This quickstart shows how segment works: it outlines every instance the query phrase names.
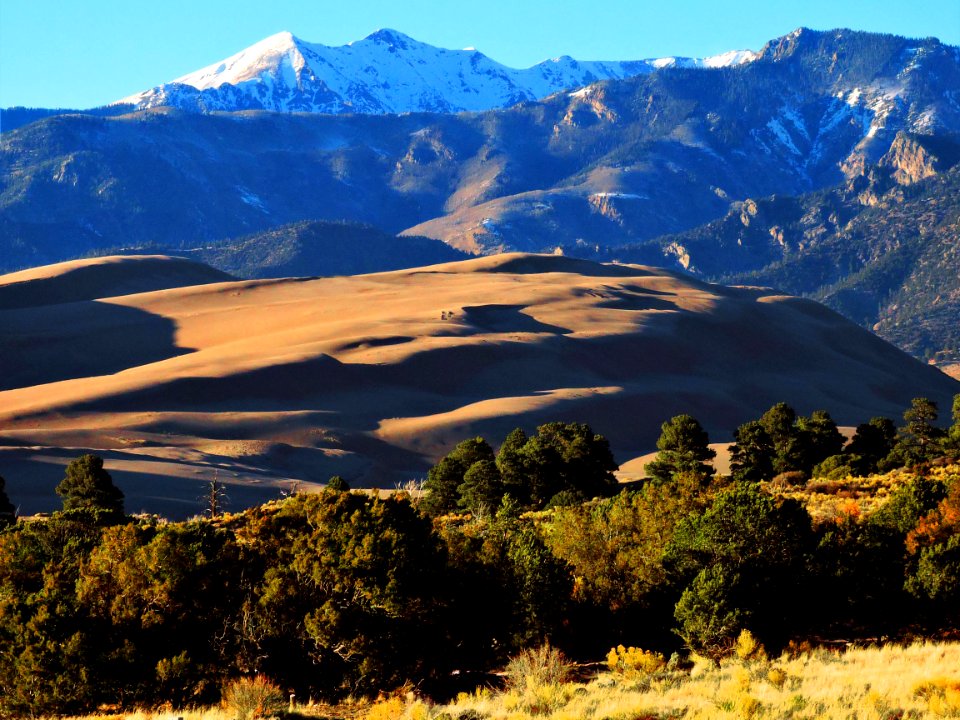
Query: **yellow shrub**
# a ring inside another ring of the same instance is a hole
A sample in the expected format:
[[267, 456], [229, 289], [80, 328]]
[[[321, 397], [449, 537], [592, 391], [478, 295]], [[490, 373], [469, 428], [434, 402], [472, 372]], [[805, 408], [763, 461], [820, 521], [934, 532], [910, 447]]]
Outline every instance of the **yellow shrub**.
[[521, 705], [523, 699], [520, 692], [516, 690], [507, 690], [501, 697], [501, 702], [504, 708], [508, 711], [513, 711], [518, 709]]
[[960, 690], [952, 689], [946, 689], [943, 695], [932, 696], [928, 701], [928, 708], [932, 714], [944, 717], [960, 717]]
[[531, 683], [523, 697], [523, 707], [530, 715], [544, 715], [549, 714], [565, 705], [569, 702], [572, 692], [572, 686], [568, 684], [557, 683], [543, 684], [535, 684]]
[[426, 703], [420, 700], [416, 700], [407, 710], [406, 716], [406, 720], [430, 720], [431, 717], [430, 706]]
[[400, 697], [393, 697], [388, 699], [379, 701], [370, 707], [366, 715], [366, 720], [401, 720], [404, 714], [405, 708], [405, 703]]
[[760, 710], [760, 703], [750, 693], [752, 679], [750, 671], [743, 667], [735, 667], [727, 679], [718, 686], [714, 701], [718, 708], [729, 713], [733, 713], [736, 717], [751, 718], [758, 714]]
[[732, 684], [742, 693], [746, 693], [750, 688], [752, 679], [751, 674], [746, 668], [738, 668], [732, 673], [731, 680]]
[[782, 689], [788, 677], [786, 672], [780, 668], [771, 668], [767, 674], [767, 679], [769, 683], [778, 689]]
[[650, 675], [660, 671], [666, 666], [666, 660], [662, 654], [656, 653], [639, 648], [620, 645], [611, 649], [606, 658], [608, 668], [613, 672], [629, 677], [633, 677]]
[[733, 650], [736, 657], [743, 661], [757, 661], [761, 662], [766, 661], [767, 657], [765, 649], [761, 643], [757, 640], [749, 630], [743, 629], [735, 642]]
[[714, 671], [718, 665], [716, 661], [711, 658], [695, 653], [691, 653], [690, 658], [693, 666], [690, 672], [691, 677], [699, 677]]
[[762, 711], [762, 705], [760, 701], [750, 695], [744, 694], [737, 698], [735, 706], [735, 710], [738, 717], [748, 719], [756, 717], [760, 715]]
[[960, 717], [960, 681], [940, 678], [919, 683], [914, 689], [914, 695], [927, 701], [929, 711], [935, 716], [950, 717]]

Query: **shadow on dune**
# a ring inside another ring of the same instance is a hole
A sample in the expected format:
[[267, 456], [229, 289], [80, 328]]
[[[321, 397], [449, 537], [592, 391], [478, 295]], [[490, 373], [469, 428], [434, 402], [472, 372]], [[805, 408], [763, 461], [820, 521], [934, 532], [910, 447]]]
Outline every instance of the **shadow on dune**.
[[0, 355], [0, 391], [72, 379], [107, 375], [189, 353], [191, 349], [176, 346], [176, 325], [169, 319], [134, 308], [95, 301], [87, 301], [61, 305], [22, 309], [14, 311], [0, 311], [0, 341], [4, 350]]
[[601, 264], [571, 257], [556, 255], [520, 255], [506, 259], [492, 267], [478, 270], [479, 272], [525, 274], [539, 274], [553, 272], [575, 274], [591, 277], [645, 277], [661, 274], [672, 275], [671, 271], [658, 268], [657, 273], [641, 267], [610, 264]]
[[327, 354], [304, 361], [276, 365], [220, 377], [189, 377], [162, 382], [144, 389], [101, 398], [74, 406], [70, 409], [89, 411], [123, 411], [145, 409], [156, 411], [170, 411], [187, 410], [194, 412], [218, 410], [256, 410], [260, 411], [306, 409], [313, 409], [304, 399], [319, 393], [326, 394], [348, 389], [355, 390], [369, 383], [368, 376], [356, 370], [365, 366], [345, 365]]
[[463, 308], [464, 320], [478, 330], [484, 332], [507, 333], [535, 333], [570, 334], [571, 330], [541, 322], [529, 315], [522, 312], [526, 307], [525, 305], [511, 305], [490, 304], [477, 306], [468, 306]]
[[133, 256], [118, 262], [77, 267], [49, 277], [42, 277], [0, 286], [0, 311], [63, 304], [196, 285], [234, 280], [230, 275], [198, 263], [175, 257], [145, 257]]

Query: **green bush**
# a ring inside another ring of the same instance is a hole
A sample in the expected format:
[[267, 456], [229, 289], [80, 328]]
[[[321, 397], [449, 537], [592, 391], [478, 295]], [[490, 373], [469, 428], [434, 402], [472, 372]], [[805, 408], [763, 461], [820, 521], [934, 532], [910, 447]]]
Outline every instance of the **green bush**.
[[830, 456], [815, 466], [812, 473], [812, 478], [819, 478], [831, 480], [841, 480], [851, 476], [856, 476], [860, 474], [859, 469], [862, 465], [863, 461], [859, 455], [843, 453]]

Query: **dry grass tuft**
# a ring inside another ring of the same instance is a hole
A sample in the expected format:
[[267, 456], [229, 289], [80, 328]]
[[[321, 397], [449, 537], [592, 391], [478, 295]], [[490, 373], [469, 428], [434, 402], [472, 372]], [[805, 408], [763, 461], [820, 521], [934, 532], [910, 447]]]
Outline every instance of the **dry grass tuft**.
[[221, 700], [224, 708], [232, 720], [262, 720], [276, 716], [287, 708], [283, 691], [279, 686], [263, 675], [239, 678], [226, 683]]
[[567, 659], [562, 652], [546, 644], [538, 648], [524, 651], [511, 659], [505, 670], [508, 689], [519, 690], [535, 686], [544, 686], [564, 683], [572, 674], [573, 666]]

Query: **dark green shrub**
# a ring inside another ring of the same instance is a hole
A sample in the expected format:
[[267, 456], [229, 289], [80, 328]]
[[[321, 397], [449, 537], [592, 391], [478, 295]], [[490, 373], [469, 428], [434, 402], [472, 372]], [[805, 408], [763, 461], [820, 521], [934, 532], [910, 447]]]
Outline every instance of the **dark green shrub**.
[[350, 490], [349, 485], [345, 479], [338, 475], [334, 475], [328, 481], [326, 487], [329, 490], [339, 492], [346, 492]]

